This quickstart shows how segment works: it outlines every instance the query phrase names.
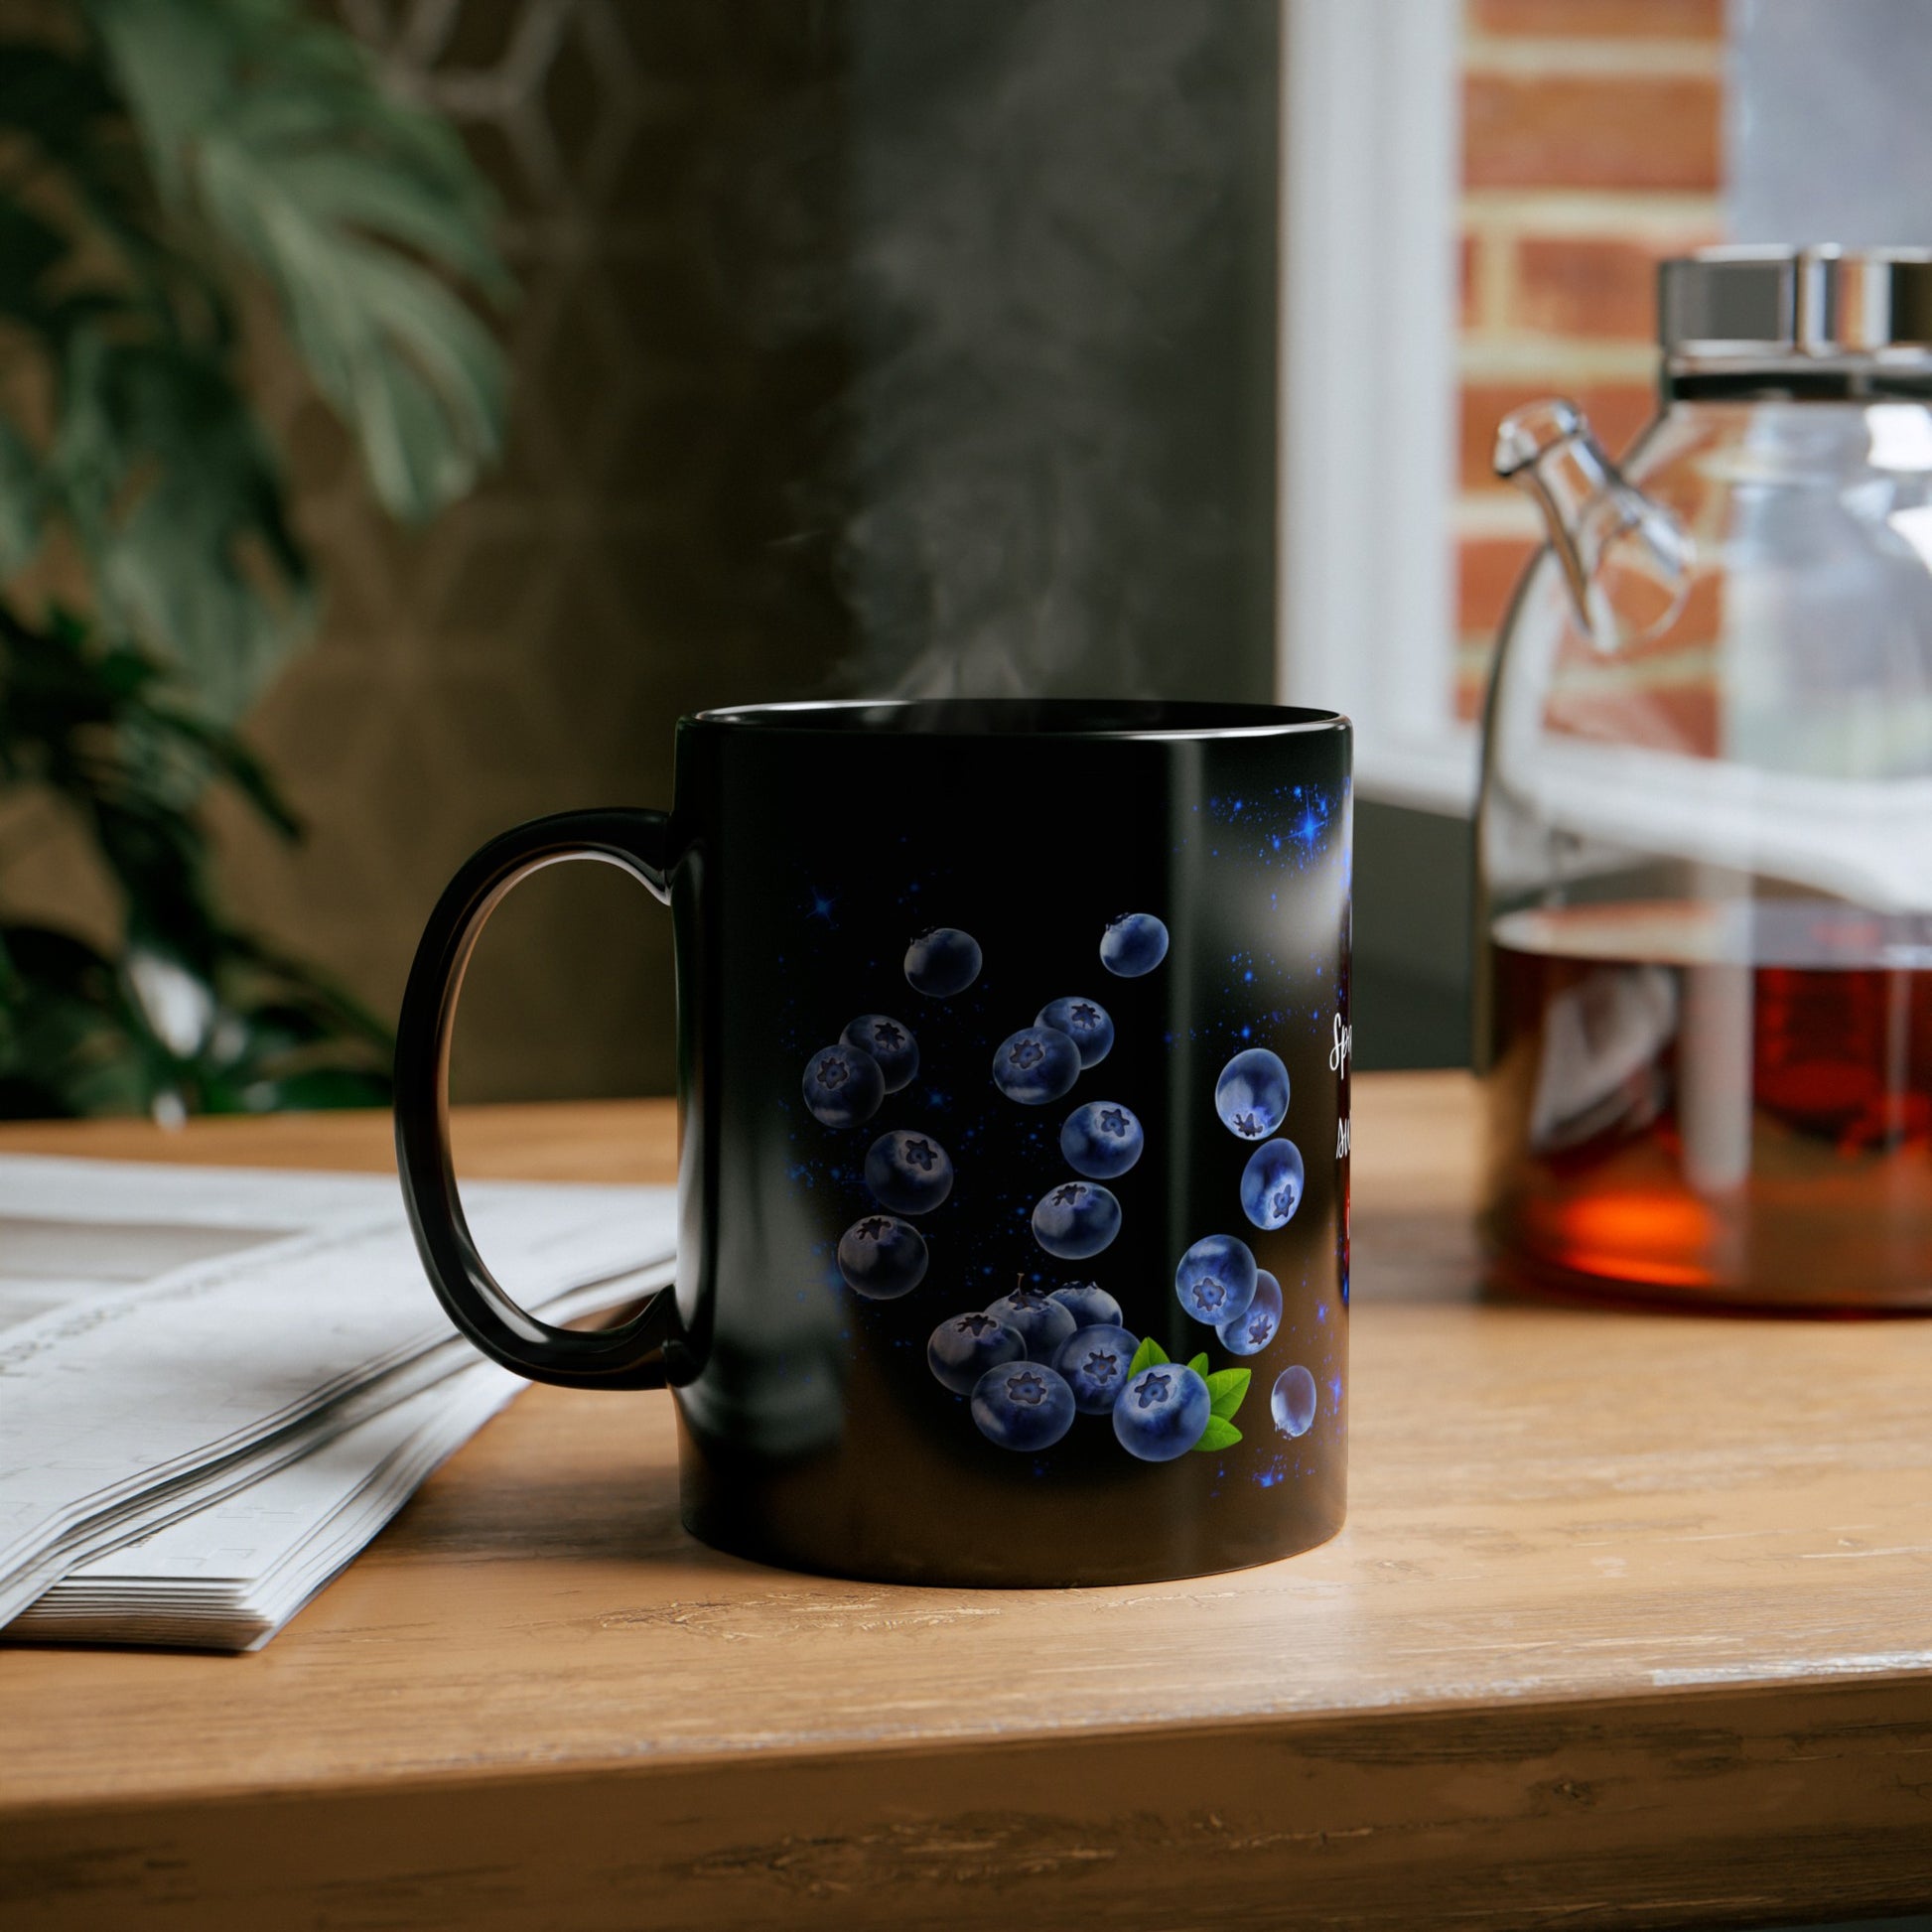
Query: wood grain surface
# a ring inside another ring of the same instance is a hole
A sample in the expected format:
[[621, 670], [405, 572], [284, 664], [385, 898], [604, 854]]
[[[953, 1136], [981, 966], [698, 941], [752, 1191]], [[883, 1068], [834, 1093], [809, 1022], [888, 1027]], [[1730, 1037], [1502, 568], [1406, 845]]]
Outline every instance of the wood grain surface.
[[[0, 1650], [0, 1925], [650, 1927], [1059, 1925], [1084, 1916], [1112, 1926], [1763, 1924], [1932, 1905], [1932, 1323], [1758, 1321], [1513, 1306], [1481, 1300], [1468, 1207], [1476, 1127], [1470, 1086], [1457, 1075], [1356, 1081], [1350, 1523], [1331, 1545], [1281, 1565], [1192, 1583], [1060, 1593], [893, 1588], [790, 1576], [708, 1552], [679, 1530], [668, 1399], [531, 1390], [434, 1478], [386, 1536], [260, 1656], [237, 1658]], [[664, 1106], [478, 1110], [462, 1123], [466, 1173], [668, 1178], [673, 1129]], [[199, 1127], [165, 1139], [173, 1158], [382, 1168], [387, 1124], [341, 1117]], [[158, 1129], [97, 1123], [0, 1132], [0, 1146], [128, 1156], [157, 1152]]]

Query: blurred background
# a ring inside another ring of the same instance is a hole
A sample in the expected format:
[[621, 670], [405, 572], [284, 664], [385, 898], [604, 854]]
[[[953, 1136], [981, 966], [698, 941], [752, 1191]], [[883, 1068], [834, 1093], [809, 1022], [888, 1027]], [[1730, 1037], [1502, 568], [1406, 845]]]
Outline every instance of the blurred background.
[[[1720, 239], [1928, 242], [1921, 97], [1932, 11], [1901, 0], [342, 0], [341, 6], [0, 0], [0, 550], [8, 629], [0, 679], [0, 1106], [12, 1112], [298, 1105], [379, 1096], [383, 1038], [424, 913], [455, 865], [497, 828], [571, 805], [667, 802], [674, 718], [711, 705], [845, 692], [1114, 692], [1335, 703], [1358, 719], [1356, 1040], [1362, 1066], [1460, 1064], [1468, 1052], [1468, 816], [1488, 646], [1537, 530], [1488, 469], [1497, 418], [1532, 395], [1574, 393], [1615, 445], [1651, 413], [1655, 261]], [[668, 922], [615, 871], [575, 866], [533, 880], [496, 915], [469, 981], [454, 1085], [469, 1100], [668, 1091], [673, 1079]]]

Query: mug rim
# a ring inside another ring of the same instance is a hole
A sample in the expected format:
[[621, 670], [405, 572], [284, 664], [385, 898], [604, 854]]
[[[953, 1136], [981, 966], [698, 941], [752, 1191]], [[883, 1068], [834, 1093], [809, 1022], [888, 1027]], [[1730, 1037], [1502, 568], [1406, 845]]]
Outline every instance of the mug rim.
[[692, 729], [841, 736], [857, 730], [887, 730], [890, 736], [1055, 740], [1179, 741], [1297, 736], [1352, 729], [1346, 714], [1318, 708], [1209, 700], [951, 697], [918, 699], [859, 698], [790, 701], [715, 708], [680, 718], [679, 731]]

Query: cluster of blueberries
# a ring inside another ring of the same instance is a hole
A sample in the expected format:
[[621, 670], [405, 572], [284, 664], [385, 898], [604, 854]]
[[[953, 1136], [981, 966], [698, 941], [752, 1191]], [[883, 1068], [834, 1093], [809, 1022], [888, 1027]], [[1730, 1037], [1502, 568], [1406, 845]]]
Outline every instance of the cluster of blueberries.
[[[1119, 1233], [1122, 1217], [1119, 1199], [1103, 1182], [1127, 1173], [1144, 1153], [1145, 1133], [1132, 1110], [1118, 1103], [1095, 1101], [1078, 1107], [1063, 1123], [1059, 1139], [1062, 1156], [1080, 1178], [1060, 1181], [1039, 1199], [1032, 1214], [1033, 1233], [1041, 1250], [1059, 1260], [1087, 1260], [1105, 1250]], [[1115, 1041], [1114, 1022], [1097, 1000], [1069, 996], [1048, 1001], [1030, 1026], [1006, 1036], [993, 1056], [992, 1079], [1002, 1093], [1023, 1106], [1046, 1106], [1066, 1097], [1081, 1073], [1105, 1060]], [[1138, 978], [1156, 969], [1166, 957], [1170, 942], [1166, 924], [1151, 913], [1127, 913], [1107, 924], [1098, 948], [1103, 967], [1120, 978]]]
[[1294, 1142], [1276, 1136], [1288, 1112], [1290, 1093], [1289, 1073], [1279, 1056], [1265, 1048], [1249, 1048], [1232, 1056], [1216, 1080], [1215, 1108], [1224, 1125], [1240, 1140], [1261, 1143], [1249, 1159], [1240, 1183], [1240, 1201], [1250, 1222], [1267, 1231], [1285, 1226], [1301, 1204], [1305, 1181], [1305, 1164]]
[[[1242, 1207], [1251, 1223], [1267, 1231], [1285, 1226], [1300, 1206], [1305, 1186], [1305, 1163], [1295, 1143], [1277, 1134], [1286, 1119], [1290, 1098], [1290, 1077], [1280, 1057], [1266, 1048], [1250, 1048], [1233, 1055], [1223, 1068], [1215, 1086], [1215, 1109], [1226, 1128], [1240, 1140], [1258, 1144], [1244, 1171], [1239, 1190]], [[1180, 1304], [1195, 1320], [1214, 1327], [1223, 1344], [1236, 1354], [1256, 1354], [1272, 1341], [1283, 1319], [1283, 1298], [1278, 1279], [1259, 1267], [1251, 1249], [1239, 1237], [1212, 1234], [1193, 1244], [1179, 1260], [1174, 1283]], [[1292, 1438], [1305, 1434], [1314, 1419], [1316, 1384], [1308, 1368], [1295, 1365], [1277, 1377], [1270, 1408], [1277, 1428]]]
[[[868, 1150], [862, 1169], [866, 1186], [885, 1212], [866, 1215], [846, 1230], [835, 1254], [841, 1275], [854, 1292], [870, 1300], [894, 1300], [912, 1292], [925, 1277], [929, 1256], [923, 1236], [905, 1217], [923, 1215], [943, 1204], [955, 1177], [951, 1158], [932, 1134], [897, 1128], [880, 1135]], [[910, 1028], [889, 1016], [869, 1013], [852, 1021], [835, 1043], [812, 1055], [803, 1075], [802, 1092], [807, 1110], [824, 1125], [838, 1129], [862, 1125], [876, 1114], [886, 1096], [905, 1088], [918, 1072], [919, 1048]], [[904, 975], [912, 989], [933, 998], [950, 998], [974, 984], [984, 959], [978, 941], [955, 927], [935, 927], [914, 938], [905, 954]]]
[[[1062, 1440], [1078, 1415], [1110, 1415], [1116, 1439], [1129, 1453], [1145, 1461], [1169, 1461], [1202, 1445], [1214, 1417], [1222, 1419], [1216, 1448], [1240, 1441], [1230, 1422], [1248, 1383], [1246, 1369], [1204, 1375], [1205, 1356], [1188, 1365], [1171, 1361], [1127, 1330], [1117, 1300], [1092, 1282], [1047, 1290], [1024, 1282], [981, 1311], [953, 1316], [934, 1329], [927, 1344], [927, 1362], [940, 1384], [969, 1399], [972, 1418], [984, 1437], [1001, 1448], [1034, 1453]], [[1257, 1354], [1276, 1334], [1283, 1316], [1280, 1284], [1258, 1266], [1246, 1244], [1232, 1236], [1209, 1236], [1190, 1247], [1175, 1274], [1176, 1295], [1190, 1315], [1214, 1327], [1222, 1342], [1238, 1355]], [[1316, 1388], [1311, 1372], [1298, 1364], [1279, 1375], [1270, 1400], [1275, 1427], [1292, 1439], [1306, 1434], [1314, 1419]]]
[[1122, 1325], [1122, 1311], [1113, 1297], [1091, 1282], [1049, 1291], [1024, 1283], [982, 1311], [948, 1318], [934, 1330], [927, 1345], [928, 1364], [942, 1385], [970, 1399], [971, 1415], [983, 1435], [998, 1447], [1030, 1453], [1049, 1448], [1067, 1435], [1077, 1415], [1110, 1416], [1118, 1443], [1143, 1461], [1169, 1461], [1197, 1447], [1206, 1432], [1214, 1404], [1207, 1382], [1197, 1368], [1158, 1359], [1135, 1368], [1143, 1343]]
[[[1024, 1283], [985, 1310], [954, 1316], [934, 1329], [926, 1350], [931, 1371], [944, 1386], [968, 1398], [975, 1425], [996, 1446], [1029, 1452], [1050, 1448], [1069, 1432], [1077, 1415], [1111, 1416], [1117, 1441], [1138, 1459], [1165, 1462], [1199, 1445], [1213, 1413], [1213, 1396], [1197, 1367], [1173, 1364], [1126, 1328], [1118, 1301], [1092, 1282], [1049, 1290]], [[1097, 1100], [1076, 1107], [1062, 1123], [1058, 1148], [1076, 1176], [1051, 1187], [1033, 1209], [1032, 1230], [1038, 1247], [1057, 1260], [1087, 1260], [1107, 1249], [1121, 1229], [1121, 1203], [1104, 1183], [1130, 1172], [1145, 1151], [1145, 1132], [1133, 1111], [1122, 1103]], [[992, 1079], [1003, 1095], [1024, 1106], [1046, 1106], [1066, 1098], [1082, 1073], [1105, 1061], [1115, 1042], [1115, 1023], [1097, 1000], [1070, 996], [1048, 1001], [1031, 1024], [1003, 1039], [993, 1058]], [[1107, 924], [1099, 948], [1102, 966], [1119, 978], [1139, 978], [1160, 966], [1171, 943], [1165, 923], [1150, 913], [1129, 913]]]
[[[1118, 1301], [1091, 1281], [1050, 1290], [1023, 1282], [986, 1309], [944, 1320], [928, 1338], [927, 1361], [940, 1384], [965, 1397], [979, 1431], [1000, 1448], [1036, 1452], [1063, 1439], [1077, 1415], [1110, 1416], [1120, 1445], [1142, 1461], [1168, 1461], [1195, 1449], [1240, 1441], [1229, 1421], [1248, 1383], [1246, 1369], [1206, 1376], [1204, 1355], [1181, 1365], [1126, 1329]], [[880, 1210], [856, 1220], [837, 1243], [837, 1266], [848, 1287], [867, 1300], [896, 1300], [916, 1290], [928, 1271], [928, 1246], [911, 1220], [942, 1205], [954, 1184], [951, 1159], [931, 1134], [898, 1128], [878, 1136], [864, 1157], [864, 1179]], [[1048, 1190], [1032, 1212], [1037, 1246], [1058, 1260], [1087, 1260], [1112, 1244], [1122, 1224], [1119, 1200], [1103, 1183], [1129, 1173], [1145, 1150], [1143, 1126], [1128, 1106], [1097, 1099], [1074, 1108], [1060, 1127], [1059, 1152], [1076, 1176]], [[1306, 1171], [1294, 1143], [1278, 1136], [1289, 1106], [1289, 1075], [1278, 1055], [1257, 1047], [1230, 1058], [1215, 1086], [1216, 1111], [1232, 1134], [1258, 1145], [1241, 1179], [1240, 1198], [1250, 1221], [1264, 1229], [1284, 1227], [1301, 1203]], [[890, 1016], [866, 1013], [810, 1059], [802, 1081], [805, 1105], [828, 1128], [861, 1126], [919, 1071], [919, 1047], [910, 1028]], [[1190, 1246], [1175, 1271], [1175, 1292], [1184, 1310], [1238, 1355], [1256, 1355], [1275, 1337], [1284, 1315], [1281, 1286], [1238, 1237], [1212, 1234]], [[1001, 1092], [1023, 1106], [1050, 1106], [1113, 1049], [1115, 1023], [1098, 1001], [1070, 996], [1047, 1002], [1032, 1024], [1002, 1041], [991, 1070]], [[977, 981], [984, 960], [977, 940], [955, 927], [934, 927], [913, 939], [903, 961], [907, 984], [930, 999], [951, 999]], [[1132, 913], [1108, 923], [1100, 943], [1101, 964], [1118, 977], [1138, 978], [1160, 966], [1170, 948], [1167, 927], [1153, 914]], [[1276, 1427], [1296, 1438], [1312, 1426], [1317, 1390], [1309, 1369], [1294, 1366], [1277, 1378], [1270, 1408]]]
[[[1182, 1307], [1194, 1319], [1212, 1327], [1224, 1345], [1238, 1355], [1256, 1355], [1275, 1338], [1283, 1317], [1283, 1295], [1276, 1276], [1260, 1268], [1252, 1251], [1239, 1237], [1212, 1234], [1194, 1243], [1182, 1256], [1175, 1272], [1175, 1290]], [[1313, 1423], [1317, 1387], [1310, 1370], [1298, 1365], [1281, 1372], [1272, 1391], [1271, 1414], [1277, 1428], [1290, 1438], [1300, 1438]]]

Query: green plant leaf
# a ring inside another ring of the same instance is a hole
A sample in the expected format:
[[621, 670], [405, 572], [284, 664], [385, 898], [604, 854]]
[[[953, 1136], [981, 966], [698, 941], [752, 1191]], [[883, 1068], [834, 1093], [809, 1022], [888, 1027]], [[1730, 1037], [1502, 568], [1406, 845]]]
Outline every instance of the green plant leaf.
[[151, 716], [161, 727], [178, 735], [180, 742], [204, 755], [211, 770], [228, 781], [252, 804], [262, 819], [288, 839], [299, 838], [303, 828], [258, 758], [233, 734], [171, 706], [156, 706]]
[[115, 309], [172, 327], [180, 318], [170, 317], [168, 282], [192, 291], [206, 318], [219, 322], [220, 294], [157, 226], [154, 189], [129, 126], [126, 106], [110, 80], [98, 41], [83, 41], [72, 53], [14, 39], [0, 58], [0, 128], [10, 132], [29, 157], [21, 201], [31, 200], [61, 232], [61, 294], [31, 289], [19, 281], [16, 263], [0, 289], [0, 305], [57, 343], [75, 322]]
[[1230, 1448], [1243, 1440], [1241, 1432], [1229, 1421], [1218, 1415], [1211, 1415], [1201, 1438], [1194, 1446], [1195, 1452], [1208, 1452]]
[[1149, 1336], [1141, 1342], [1130, 1364], [1129, 1380], [1150, 1365], [1163, 1365], [1168, 1363], [1169, 1358], [1158, 1342]]
[[22, 924], [0, 927], [0, 1114], [377, 1103], [388, 1090], [388, 1029], [329, 981], [232, 926], [216, 896], [201, 795], [220, 783], [288, 836], [296, 821], [231, 722], [310, 629], [315, 600], [274, 456], [240, 386], [235, 268], [264, 275], [318, 386], [349, 423], [383, 502], [403, 515], [426, 515], [469, 487], [499, 448], [505, 411], [502, 354], [466, 296], [506, 295], [489, 197], [455, 131], [431, 112], [385, 93], [370, 54], [300, 0], [72, 0], [79, 32], [8, 40], [0, 61], [0, 310], [50, 405], [0, 419], [0, 579], [14, 579], [59, 534], [85, 575], [82, 616], [51, 605], [32, 621], [0, 597], [0, 784], [37, 784], [77, 819], [123, 911], [120, 942], [99, 952], [69, 934]]
[[506, 408], [503, 354], [492, 337], [439, 277], [451, 275], [495, 298], [510, 287], [490, 234], [494, 205], [452, 131], [432, 115], [383, 91], [368, 56], [348, 35], [311, 20], [292, 0], [87, 0], [166, 196], [189, 209], [271, 281], [312, 379], [353, 430], [373, 488], [394, 515], [418, 520], [465, 493], [499, 453]]
[[207, 842], [196, 808], [209, 778], [235, 784], [271, 820], [279, 801], [238, 738], [174, 706], [158, 667], [129, 646], [104, 644], [58, 608], [43, 627], [30, 626], [0, 601], [0, 781], [34, 777], [79, 817], [124, 904], [125, 943], [111, 956], [60, 931], [23, 924], [0, 927], [0, 1115], [153, 1111], [164, 1099], [207, 1111], [258, 1110], [267, 1106], [378, 1105], [387, 1093], [393, 1045], [385, 1027], [328, 981], [229, 926], [210, 889]]
[[241, 397], [217, 360], [185, 345], [160, 341], [120, 344], [94, 328], [82, 328], [71, 342], [65, 387], [69, 399], [48, 466], [92, 569], [102, 622], [112, 637], [139, 641], [166, 658], [203, 709], [217, 720], [238, 716], [307, 632], [314, 609], [305, 558], [284, 518], [280, 481], [271, 456]]
[[1209, 1368], [1209, 1357], [1204, 1351], [1189, 1360], [1186, 1366], [1195, 1373], [1205, 1378]]
[[1211, 1402], [1212, 1414], [1221, 1420], [1231, 1420], [1240, 1408], [1252, 1381], [1252, 1371], [1243, 1367], [1233, 1367], [1213, 1372], [1205, 1378]]

